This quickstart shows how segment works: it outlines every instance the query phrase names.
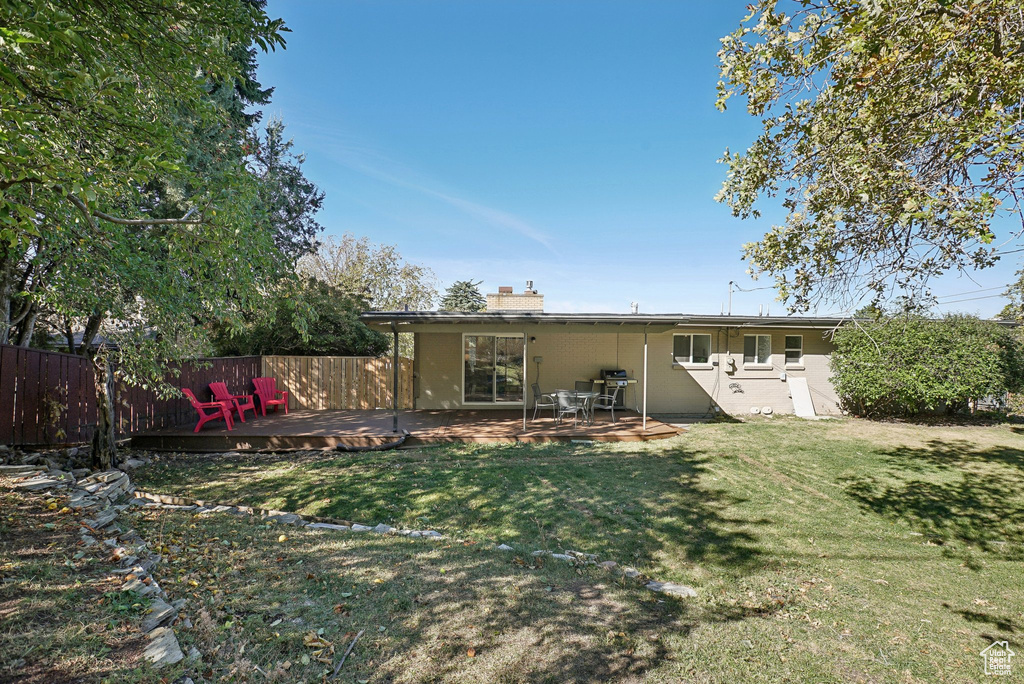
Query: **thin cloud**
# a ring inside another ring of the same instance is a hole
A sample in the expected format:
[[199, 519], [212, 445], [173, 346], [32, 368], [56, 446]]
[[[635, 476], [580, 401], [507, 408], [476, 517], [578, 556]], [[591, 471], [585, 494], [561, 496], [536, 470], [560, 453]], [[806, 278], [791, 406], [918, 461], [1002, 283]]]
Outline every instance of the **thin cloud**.
[[510, 230], [540, 244], [554, 254], [558, 254], [553, 245], [550, 237], [543, 231], [513, 214], [435, 189], [428, 181], [411, 180], [419, 175], [403, 165], [390, 159], [365, 145], [361, 145], [350, 139], [343, 142], [335, 137], [331, 146], [338, 148], [336, 158], [342, 165], [365, 176], [439, 200], [465, 214], [497, 228]]

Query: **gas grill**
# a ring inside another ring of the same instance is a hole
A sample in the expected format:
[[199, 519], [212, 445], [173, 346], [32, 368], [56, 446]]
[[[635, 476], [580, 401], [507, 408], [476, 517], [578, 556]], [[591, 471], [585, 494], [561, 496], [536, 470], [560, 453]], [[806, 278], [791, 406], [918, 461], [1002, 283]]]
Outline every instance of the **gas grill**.
[[[601, 382], [605, 385], [604, 394], [615, 395], [615, 404], [616, 408], [625, 408], [625, 401], [626, 389], [633, 379], [628, 377], [626, 370], [622, 369], [603, 369], [601, 372]], [[616, 388], [618, 388], [619, 392], [615, 392]]]

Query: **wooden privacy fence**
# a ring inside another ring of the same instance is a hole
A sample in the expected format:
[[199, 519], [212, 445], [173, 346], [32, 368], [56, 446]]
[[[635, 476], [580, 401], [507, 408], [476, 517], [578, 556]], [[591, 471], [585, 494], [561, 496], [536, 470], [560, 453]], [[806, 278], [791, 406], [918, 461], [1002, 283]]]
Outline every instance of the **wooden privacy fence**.
[[[277, 377], [279, 389], [289, 391], [289, 408], [326, 409], [391, 409], [394, 405], [393, 361], [389, 358], [345, 357], [251, 356], [203, 359], [178, 366], [179, 373], [169, 372], [165, 379], [171, 386], [190, 388], [202, 402], [210, 399], [209, 382], [224, 381], [232, 393], [252, 393], [252, 378], [263, 376]], [[21, 445], [66, 444], [90, 441], [97, 415], [92, 363], [80, 356], [0, 344], [0, 444]], [[161, 398], [154, 390], [117, 384], [114, 398], [115, 424], [119, 437], [143, 430], [186, 424], [196, 421], [195, 411], [184, 397]], [[400, 359], [398, 408], [412, 408], [412, 359]]]
[[[93, 369], [89, 360], [80, 356], [0, 344], [0, 444], [26, 445], [88, 442], [91, 438], [97, 417]], [[195, 411], [183, 397], [162, 398], [153, 390], [119, 385], [115, 387], [114, 407], [116, 428], [120, 437], [144, 429], [172, 426], [195, 420]], [[189, 387], [202, 401], [210, 398], [208, 383], [215, 381], [225, 381], [233, 392], [251, 391], [251, 379], [261, 373], [260, 356], [204, 359], [180, 366], [180, 376], [170, 372], [165, 379], [174, 387]]]
[[[394, 407], [394, 375], [392, 358], [340, 357], [264, 356], [262, 360], [263, 375], [277, 378], [279, 388], [289, 391], [289, 409], [298, 408], [319, 410], [332, 409], [389, 409]], [[413, 408], [413, 361], [402, 357], [399, 362], [398, 396], [398, 408], [404, 409]]]

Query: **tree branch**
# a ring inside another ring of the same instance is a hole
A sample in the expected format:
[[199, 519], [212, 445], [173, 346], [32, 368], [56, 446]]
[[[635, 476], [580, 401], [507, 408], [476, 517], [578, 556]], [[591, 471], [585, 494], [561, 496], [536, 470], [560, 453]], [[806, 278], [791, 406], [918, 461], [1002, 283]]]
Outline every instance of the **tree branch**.
[[206, 220], [198, 219], [190, 219], [186, 217], [175, 219], [129, 219], [117, 217], [101, 211], [90, 209], [86, 203], [71, 193], [64, 193], [72, 204], [89, 217], [91, 224], [93, 217], [102, 219], [115, 224], [134, 226], [163, 225], [202, 225]]

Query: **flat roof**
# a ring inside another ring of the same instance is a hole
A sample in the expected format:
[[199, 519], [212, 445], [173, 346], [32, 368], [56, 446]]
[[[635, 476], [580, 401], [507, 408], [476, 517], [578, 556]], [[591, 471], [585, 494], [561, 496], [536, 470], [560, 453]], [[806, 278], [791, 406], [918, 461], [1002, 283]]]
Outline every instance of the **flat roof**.
[[673, 314], [560, 313], [549, 313], [524, 311], [466, 312], [426, 311], [366, 311], [359, 316], [365, 323], [390, 324], [444, 324], [469, 323], [492, 324], [497, 323], [520, 324], [580, 324], [688, 326], [751, 326], [774, 327], [831, 328], [852, 320], [847, 317], [770, 316], [752, 316]]

